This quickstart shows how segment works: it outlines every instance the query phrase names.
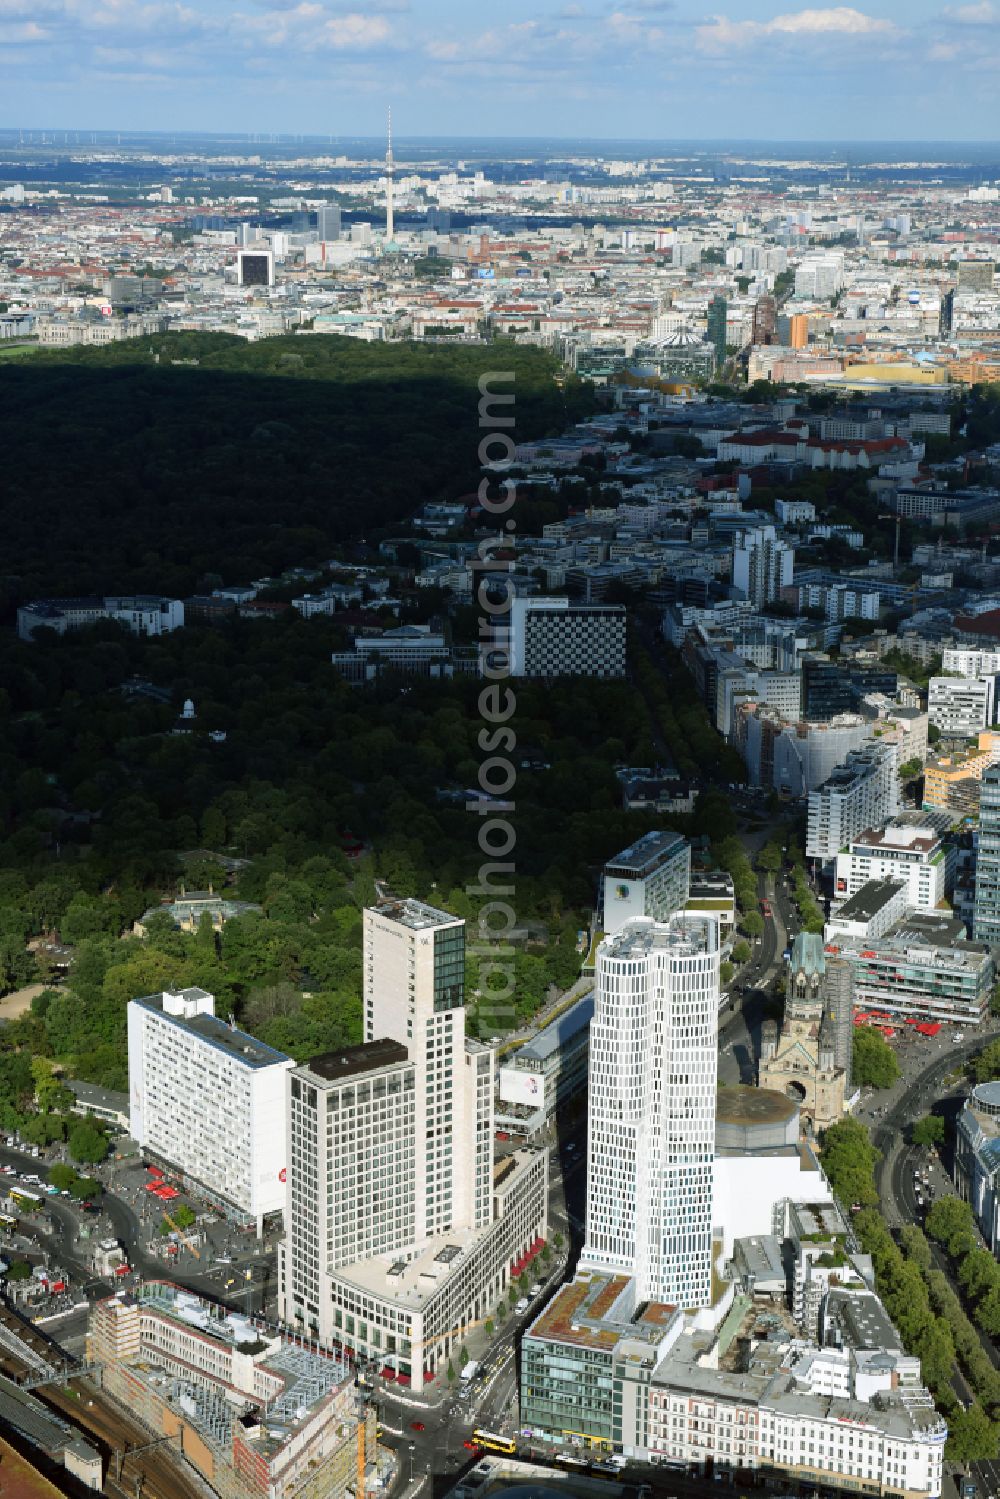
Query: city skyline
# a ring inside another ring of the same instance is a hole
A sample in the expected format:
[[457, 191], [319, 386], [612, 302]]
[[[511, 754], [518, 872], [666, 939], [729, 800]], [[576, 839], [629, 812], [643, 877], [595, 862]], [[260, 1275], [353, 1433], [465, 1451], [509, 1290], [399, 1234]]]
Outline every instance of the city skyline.
[[399, 136], [465, 132], [481, 136], [540, 133], [559, 139], [585, 133], [607, 139], [692, 134], [691, 121], [715, 134], [819, 140], [845, 138], [906, 141], [915, 98], [920, 97], [920, 135], [943, 140], [988, 140], [996, 136], [993, 84], [1000, 61], [1000, 8], [988, 0], [949, 5], [930, 0], [906, 8], [897, 0], [852, 5], [786, 6], [779, 0], [758, 0], [705, 12], [673, 0], [623, 0], [619, 5], [512, 0], [499, 23], [487, 25], [449, 0], [376, 0], [370, 5], [193, 0], [186, 5], [117, 0], [86, 10], [73, 0], [6, 0], [0, 20], [0, 46], [9, 75], [5, 124], [31, 130], [121, 129], [168, 130], [181, 118], [189, 128], [377, 135], [384, 131], [386, 105], [393, 103]]

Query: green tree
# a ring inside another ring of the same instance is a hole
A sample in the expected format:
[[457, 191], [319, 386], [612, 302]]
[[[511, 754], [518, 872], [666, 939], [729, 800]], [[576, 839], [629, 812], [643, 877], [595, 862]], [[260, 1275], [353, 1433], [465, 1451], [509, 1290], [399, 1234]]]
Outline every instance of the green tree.
[[864, 1206], [875, 1206], [878, 1200], [874, 1182], [874, 1169], [879, 1156], [870, 1139], [867, 1129], [856, 1120], [848, 1117], [830, 1126], [822, 1135], [822, 1165], [831, 1183], [841, 1200], [850, 1203], [857, 1202]]
[[724, 986], [730, 983], [735, 973], [734, 965], [728, 961], [723, 961], [720, 965], [720, 983]]
[[748, 943], [744, 941], [739, 941], [734, 946], [732, 950], [732, 958], [737, 965], [742, 965], [749, 961], [751, 955], [751, 949]]
[[996, 1459], [998, 1447], [998, 1432], [978, 1401], [967, 1410], [956, 1410], [950, 1414], [948, 1423], [949, 1433], [945, 1451], [948, 1459], [955, 1462], [970, 1462]]
[[70, 1183], [69, 1189], [73, 1197], [81, 1202], [91, 1200], [101, 1192], [101, 1185], [96, 1179], [85, 1177], [79, 1177]]
[[914, 1124], [911, 1137], [914, 1144], [921, 1146], [930, 1146], [943, 1143], [945, 1136], [945, 1122], [942, 1116], [931, 1114], [919, 1120]]
[[973, 1222], [972, 1210], [969, 1204], [953, 1197], [942, 1197], [935, 1201], [927, 1214], [925, 1222], [925, 1232], [929, 1237], [942, 1244], [952, 1253], [952, 1246], [961, 1242], [970, 1234]]
[[107, 1157], [110, 1149], [106, 1135], [87, 1118], [73, 1125], [70, 1129], [68, 1140], [69, 1153], [74, 1161], [84, 1165], [98, 1164]]
[[12, 1262], [6, 1272], [6, 1278], [11, 1281], [19, 1282], [31, 1278], [31, 1267], [26, 1261], [20, 1260]]
[[891, 1087], [898, 1079], [900, 1074], [898, 1059], [880, 1032], [872, 1027], [858, 1026], [853, 1029], [852, 1076], [854, 1082], [860, 1085], [881, 1088]]
[[740, 919], [740, 929], [749, 937], [757, 938], [763, 935], [764, 927], [764, 921], [762, 916], [757, 910], [750, 910]]
[[456, 1375], [455, 1365], [449, 1360], [447, 1368], [447, 1377], [450, 1382], [454, 1382]]
[[70, 1189], [77, 1180], [77, 1173], [74, 1168], [65, 1163], [57, 1162], [50, 1167], [47, 1173], [49, 1183], [61, 1191]]
[[492, 1318], [487, 1318], [484, 1324], [484, 1330], [488, 1338], [492, 1338], [495, 1331], [495, 1324]]
[[756, 862], [758, 869], [766, 873], [775, 874], [781, 869], [783, 860], [782, 850], [778, 844], [773, 842], [769, 842], [762, 847], [757, 856]]
[[913, 1224], [904, 1224], [899, 1231], [900, 1248], [906, 1257], [914, 1262], [921, 1271], [929, 1270], [932, 1263], [932, 1257], [930, 1247], [924, 1234], [919, 1227]]

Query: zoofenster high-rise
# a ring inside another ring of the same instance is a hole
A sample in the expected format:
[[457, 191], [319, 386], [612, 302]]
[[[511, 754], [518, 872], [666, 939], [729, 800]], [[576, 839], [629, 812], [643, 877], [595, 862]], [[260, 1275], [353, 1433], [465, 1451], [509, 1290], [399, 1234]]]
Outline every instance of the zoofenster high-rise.
[[416, 899], [387, 900], [364, 911], [364, 1007], [365, 1040], [390, 1039], [405, 1047], [415, 1069], [415, 1109], [418, 1146], [415, 1158], [415, 1238], [418, 1243], [460, 1227], [479, 1228], [490, 1220], [493, 1154], [493, 1100], [482, 1100], [467, 1079], [464, 995], [465, 969], [465, 922]]
[[639, 918], [600, 944], [596, 958], [595, 1009], [590, 1034], [589, 1126], [586, 1240], [580, 1265], [634, 1276], [637, 1301], [650, 1300], [691, 1308], [711, 1303], [712, 1206], [715, 1135], [719, 985], [719, 930], [714, 917], [679, 913], [663, 924]]

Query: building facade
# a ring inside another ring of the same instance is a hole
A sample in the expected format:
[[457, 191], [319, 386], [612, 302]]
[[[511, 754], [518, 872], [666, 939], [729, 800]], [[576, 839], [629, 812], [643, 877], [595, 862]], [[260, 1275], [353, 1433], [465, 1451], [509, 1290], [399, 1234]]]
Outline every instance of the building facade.
[[973, 739], [983, 730], [991, 727], [996, 720], [995, 677], [991, 676], [978, 679], [963, 677], [931, 677], [928, 686], [928, 719], [944, 736]]
[[627, 618], [624, 606], [572, 602], [567, 598], [514, 597], [510, 613], [510, 675], [538, 678], [577, 676], [619, 678], [626, 674]]
[[898, 784], [895, 747], [873, 743], [860, 750], [850, 752], [844, 764], [836, 769], [823, 785], [808, 795], [806, 855], [824, 862], [834, 859], [841, 849], [866, 829], [881, 826], [898, 811]]
[[615, 934], [627, 923], [641, 917], [663, 921], [686, 905], [690, 891], [691, 852], [689, 843], [683, 836], [672, 831], [654, 831], [642, 836], [606, 863], [603, 875], [603, 930], [607, 936]]
[[841, 951], [854, 970], [854, 1001], [857, 1012], [879, 1015], [894, 1021], [941, 1022], [963, 1027], [980, 1025], [987, 1013], [995, 977], [995, 966], [989, 947], [984, 943], [964, 940], [965, 928], [957, 919], [912, 912], [886, 936], [878, 939], [843, 941]]
[[732, 555], [732, 585], [741, 591], [746, 598], [759, 608], [778, 599], [781, 589], [791, 585], [794, 571], [794, 549], [786, 542], [779, 539], [774, 526], [765, 526], [738, 533], [734, 540]]
[[646, 920], [631, 923], [599, 946], [595, 979], [595, 1010], [591, 1028], [586, 1240], [580, 1264], [635, 1277], [638, 1298], [688, 1306], [707, 1305], [711, 1295], [712, 1200], [719, 989], [719, 939], [717, 923], [710, 917], [684, 914], [661, 924]]
[[544, 1152], [522, 1151], [494, 1168], [494, 1053], [464, 1035], [465, 922], [419, 901], [388, 899], [365, 911], [363, 974], [365, 1041], [296, 1067], [289, 1078], [286, 1238], [279, 1252], [279, 1291], [285, 1319], [329, 1346], [346, 1347], [418, 1389], [446, 1365], [467, 1329], [495, 1309], [515, 1270], [540, 1249], [546, 1231], [547, 1157]]
[[265, 1216], [282, 1211], [285, 1201], [285, 1083], [293, 1060], [214, 1016], [214, 996], [196, 987], [133, 1000], [127, 1008], [130, 1133], [146, 1155], [172, 1169], [194, 1193], [241, 1220], [255, 1221], [259, 1234]]
[[955, 1184], [960, 1197], [972, 1206], [977, 1222], [989, 1249], [995, 1256], [1000, 1248], [1000, 1082], [987, 1082], [976, 1086], [963, 1107], [956, 1124], [954, 1163]]
[[586, 995], [521, 1048], [498, 1069], [496, 1125], [498, 1129], [530, 1138], [541, 1131], [569, 1101], [586, 1087], [588, 1078], [589, 1030], [594, 1008], [593, 995]]

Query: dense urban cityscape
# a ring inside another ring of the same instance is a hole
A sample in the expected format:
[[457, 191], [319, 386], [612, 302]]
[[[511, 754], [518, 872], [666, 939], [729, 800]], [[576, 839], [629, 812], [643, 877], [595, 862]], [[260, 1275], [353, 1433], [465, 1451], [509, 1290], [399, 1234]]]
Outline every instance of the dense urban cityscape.
[[703, 1499], [713, 1493], [999, 1499], [1000, 1450], [1000, 158], [984, 147], [425, 140], [392, 134], [379, 138], [0, 130], [0, 398], [8, 429], [0, 622], [0, 1483], [21, 1494], [300, 1499]]

